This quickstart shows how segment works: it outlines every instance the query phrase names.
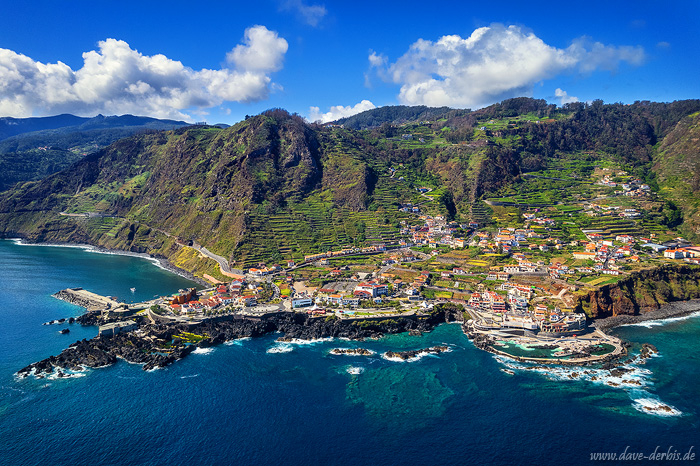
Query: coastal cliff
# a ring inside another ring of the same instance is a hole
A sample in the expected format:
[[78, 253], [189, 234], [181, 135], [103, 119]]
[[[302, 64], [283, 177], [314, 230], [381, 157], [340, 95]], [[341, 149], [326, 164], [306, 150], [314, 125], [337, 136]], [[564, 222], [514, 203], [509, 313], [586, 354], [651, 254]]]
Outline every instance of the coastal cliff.
[[667, 264], [662, 266], [643, 270], [633, 273], [614, 284], [602, 286], [578, 297], [576, 312], [585, 312], [590, 319], [599, 319], [618, 316], [636, 316], [659, 310], [662, 306], [675, 302], [700, 298], [700, 267], [683, 264]]

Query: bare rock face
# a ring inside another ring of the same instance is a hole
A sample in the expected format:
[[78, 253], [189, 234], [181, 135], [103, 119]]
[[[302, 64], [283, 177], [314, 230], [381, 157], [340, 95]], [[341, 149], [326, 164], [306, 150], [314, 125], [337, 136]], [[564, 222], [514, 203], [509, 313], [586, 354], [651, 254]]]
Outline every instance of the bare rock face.
[[626, 316], [640, 315], [657, 310], [671, 302], [700, 298], [700, 268], [684, 264], [670, 264], [652, 269], [642, 270], [622, 279], [616, 284], [603, 286], [579, 298], [577, 308], [578, 312], [584, 312], [591, 318], [596, 319], [617, 316]]

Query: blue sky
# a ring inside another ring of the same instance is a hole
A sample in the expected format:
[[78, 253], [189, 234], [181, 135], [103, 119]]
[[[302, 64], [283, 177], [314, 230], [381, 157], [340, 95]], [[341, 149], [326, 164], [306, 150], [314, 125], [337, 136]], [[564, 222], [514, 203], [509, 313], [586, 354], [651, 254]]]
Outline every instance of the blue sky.
[[71, 1], [5, 2], [0, 20], [0, 116], [40, 116], [67, 112], [83, 115], [127, 113], [230, 123], [272, 107], [282, 107], [311, 119], [330, 119], [374, 106], [402, 104], [478, 108], [509, 97], [527, 95], [557, 103], [601, 99], [607, 102], [665, 101], [700, 97], [700, 2], [588, 2], [583, 10], [572, 2], [505, 1], [497, 2], [334, 2], [315, 0], [259, 0], [255, 2], [154, 2]]

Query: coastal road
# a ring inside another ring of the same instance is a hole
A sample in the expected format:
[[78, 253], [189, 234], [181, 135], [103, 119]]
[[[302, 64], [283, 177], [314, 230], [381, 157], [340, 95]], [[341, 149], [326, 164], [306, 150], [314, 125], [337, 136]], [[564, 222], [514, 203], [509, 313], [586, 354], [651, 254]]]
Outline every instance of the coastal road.
[[234, 269], [230, 268], [228, 261], [223, 257], [215, 254], [211, 252], [204, 247], [197, 243], [193, 241], [192, 247], [204, 255], [214, 260], [219, 264], [220, 268], [224, 275], [229, 274], [233, 274], [244, 275], [244, 270]]

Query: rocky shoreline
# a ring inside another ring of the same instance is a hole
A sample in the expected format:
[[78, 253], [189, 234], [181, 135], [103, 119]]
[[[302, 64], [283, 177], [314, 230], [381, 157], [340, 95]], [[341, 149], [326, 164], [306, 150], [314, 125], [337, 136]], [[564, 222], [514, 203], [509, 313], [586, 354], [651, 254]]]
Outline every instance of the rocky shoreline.
[[[248, 318], [240, 316], [224, 321], [208, 321], [192, 324], [172, 324], [152, 323], [144, 318], [139, 319], [137, 330], [112, 336], [98, 336], [89, 340], [85, 339], [75, 342], [59, 354], [29, 365], [19, 370], [17, 374], [21, 377], [34, 375], [40, 378], [53, 374], [62, 374], [110, 365], [121, 359], [131, 363], [142, 364], [144, 371], [165, 367], [186, 356], [196, 349], [209, 347], [233, 340], [248, 337], [257, 337], [277, 332], [284, 333], [284, 339], [316, 340], [322, 338], [346, 338], [354, 340], [369, 338], [378, 338], [386, 334], [400, 333], [415, 330], [423, 332], [429, 331], [439, 324], [456, 320], [462, 315], [452, 305], [436, 306], [430, 315], [417, 319], [401, 317], [379, 321], [366, 321], [328, 320], [297, 313], [283, 313], [263, 318]], [[100, 317], [98, 311], [82, 315], [75, 320], [84, 325], [95, 325]], [[191, 339], [193, 334], [197, 336], [196, 340]]]
[[635, 324], [647, 321], [686, 316], [696, 312], [700, 311], [700, 299], [693, 299], [693, 300], [673, 302], [665, 305], [660, 309], [637, 315], [620, 315], [599, 319], [595, 319], [591, 325], [603, 331], [624, 325]]

